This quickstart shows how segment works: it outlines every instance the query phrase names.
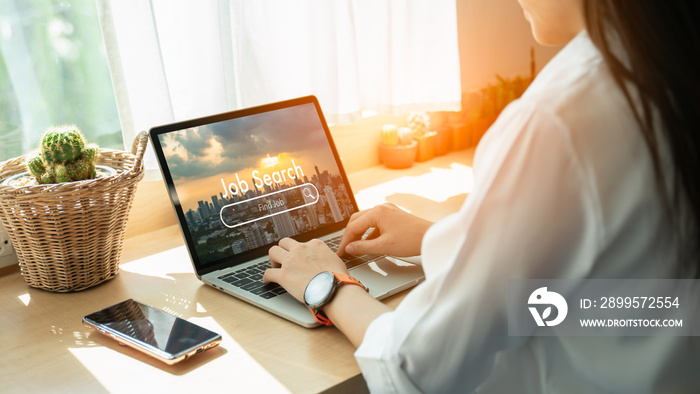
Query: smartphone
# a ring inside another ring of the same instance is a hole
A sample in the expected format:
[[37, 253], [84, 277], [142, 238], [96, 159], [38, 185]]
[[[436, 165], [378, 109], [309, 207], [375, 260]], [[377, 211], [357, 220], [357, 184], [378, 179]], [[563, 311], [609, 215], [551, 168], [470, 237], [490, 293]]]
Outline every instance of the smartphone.
[[216, 333], [161, 310], [131, 299], [129, 299], [82, 317], [83, 324], [101, 333], [117, 340], [120, 344], [128, 346], [147, 354], [167, 364], [171, 365], [216, 346], [221, 342], [221, 336]]

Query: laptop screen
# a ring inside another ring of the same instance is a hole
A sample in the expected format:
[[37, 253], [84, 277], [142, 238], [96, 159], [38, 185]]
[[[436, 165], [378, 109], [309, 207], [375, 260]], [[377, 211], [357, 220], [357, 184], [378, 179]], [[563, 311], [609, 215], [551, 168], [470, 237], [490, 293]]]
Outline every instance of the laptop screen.
[[312, 96], [160, 127], [151, 130], [151, 137], [197, 272], [201, 274], [265, 255], [270, 247], [284, 237], [306, 240], [342, 229], [357, 207], [316, 99]]

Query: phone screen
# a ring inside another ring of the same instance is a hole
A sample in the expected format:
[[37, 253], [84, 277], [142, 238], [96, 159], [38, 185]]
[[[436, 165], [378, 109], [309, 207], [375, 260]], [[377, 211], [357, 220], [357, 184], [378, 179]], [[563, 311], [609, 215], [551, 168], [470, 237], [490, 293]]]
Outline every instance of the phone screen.
[[147, 344], [168, 354], [168, 359], [202, 348], [197, 352], [216, 345], [220, 335], [204, 328], [168, 313], [137, 301], [130, 299], [85, 316], [83, 320], [90, 326], [119, 340], [125, 340], [138, 345]]

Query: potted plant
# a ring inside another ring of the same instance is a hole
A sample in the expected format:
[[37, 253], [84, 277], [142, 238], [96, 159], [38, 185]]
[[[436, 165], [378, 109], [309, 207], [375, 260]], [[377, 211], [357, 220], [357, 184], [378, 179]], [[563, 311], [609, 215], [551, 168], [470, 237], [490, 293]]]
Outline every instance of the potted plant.
[[431, 159], [435, 157], [436, 147], [436, 140], [437, 132], [429, 130], [430, 121], [426, 112], [418, 111], [410, 114], [407, 120], [410, 127], [414, 134], [414, 139], [418, 142], [416, 161], [423, 162]]
[[447, 112], [434, 112], [429, 114], [433, 128], [436, 133], [435, 156], [440, 156], [444, 155], [449, 151], [452, 144], [452, 129], [449, 125], [448, 119], [451, 115]]
[[418, 143], [413, 140], [413, 134], [410, 128], [405, 127], [399, 128], [394, 125], [384, 125], [381, 131], [381, 142], [379, 145], [379, 153], [381, 162], [385, 164], [388, 168], [399, 169], [411, 167], [416, 157]]
[[[29, 286], [60, 292], [84, 290], [112, 278], [118, 273], [123, 240], [129, 212], [138, 181], [143, 177], [142, 161], [148, 139], [147, 132], [141, 133], [134, 142], [131, 153], [87, 145], [76, 126], [63, 126], [47, 131], [37, 152], [0, 163], [0, 220], [5, 226], [16, 250], [22, 275]], [[99, 173], [103, 167], [112, 169], [103, 174]], [[15, 178], [15, 183], [6, 182], [8, 178]], [[30, 174], [22, 179], [22, 172]]]
[[451, 119], [452, 139], [452, 146], [454, 150], [466, 149], [477, 145], [484, 134], [495, 121], [504, 108], [512, 101], [520, 97], [532, 82], [537, 74], [535, 60], [534, 48], [531, 48], [530, 57], [530, 75], [526, 77], [517, 76], [512, 79], [504, 78], [496, 74], [497, 85], [490, 84], [480, 91], [471, 92], [463, 96], [464, 114], [460, 119]]
[[26, 186], [40, 184], [53, 184], [78, 181], [117, 174], [112, 167], [101, 165], [96, 165], [99, 148], [94, 144], [86, 144], [84, 138], [77, 127], [71, 125], [51, 128], [44, 134], [38, 150], [27, 156], [26, 163], [27, 170], [5, 179], [1, 184], [13, 186]]

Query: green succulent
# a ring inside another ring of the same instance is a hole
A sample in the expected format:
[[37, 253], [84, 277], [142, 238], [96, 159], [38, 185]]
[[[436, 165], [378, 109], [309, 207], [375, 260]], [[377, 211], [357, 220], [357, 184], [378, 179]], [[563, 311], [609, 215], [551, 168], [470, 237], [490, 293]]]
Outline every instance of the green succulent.
[[44, 134], [41, 144], [41, 150], [42, 156], [45, 162], [50, 165], [71, 162], [79, 158], [85, 146], [83, 138], [79, 130], [74, 126], [64, 126], [51, 129]]
[[36, 153], [30, 157], [27, 162], [27, 167], [31, 174], [33, 176], [38, 180], [46, 171], [46, 167], [43, 160], [40, 155]]
[[55, 171], [53, 168], [49, 168], [38, 178], [36, 178], [37, 180], [40, 184], [49, 184], [56, 183], [56, 180]]
[[82, 158], [70, 163], [66, 164], [66, 171], [69, 178], [74, 180], [85, 179], [91, 179], [95, 177], [95, 168], [94, 164], [90, 163], [86, 158]]
[[27, 161], [27, 167], [30, 172], [40, 184], [58, 183], [91, 179], [96, 177], [95, 165], [99, 151], [97, 145], [91, 144], [87, 146], [80, 131], [75, 125], [52, 128], [46, 131], [42, 139], [39, 152], [31, 155]]
[[90, 144], [85, 147], [85, 148], [82, 153], [82, 159], [84, 159], [87, 163], [95, 165], [94, 164], [96, 163], [97, 157], [99, 150], [98, 146], [94, 144]]
[[54, 166], [55, 175], [56, 179], [56, 183], [60, 183], [69, 182], [71, 181], [71, 179], [68, 175], [66, 168], [66, 166], [61, 164], [59, 164]]

